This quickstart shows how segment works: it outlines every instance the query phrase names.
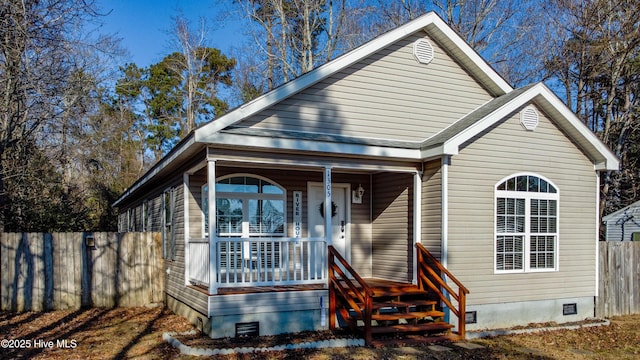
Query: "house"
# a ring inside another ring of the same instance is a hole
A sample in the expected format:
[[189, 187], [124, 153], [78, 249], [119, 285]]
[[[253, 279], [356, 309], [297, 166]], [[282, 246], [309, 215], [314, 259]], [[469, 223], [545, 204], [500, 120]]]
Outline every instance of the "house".
[[640, 241], [640, 201], [637, 201], [617, 211], [603, 217], [602, 220], [605, 224], [605, 237], [606, 241]]
[[514, 89], [434, 13], [429, 13], [359, 47], [194, 130], [118, 199], [120, 231], [162, 231], [167, 280], [166, 295], [168, 307], [190, 319], [212, 337], [234, 336], [245, 331], [263, 335], [336, 326], [336, 312], [341, 324], [363, 329], [369, 342], [373, 333], [401, 331], [439, 329], [450, 323], [454, 333], [464, 337], [465, 330], [509, 327], [537, 322], [569, 322], [594, 316], [594, 298], [597, 293], [597, 264], [599, 171], [618, 170], [618, 158], [542, 83]]

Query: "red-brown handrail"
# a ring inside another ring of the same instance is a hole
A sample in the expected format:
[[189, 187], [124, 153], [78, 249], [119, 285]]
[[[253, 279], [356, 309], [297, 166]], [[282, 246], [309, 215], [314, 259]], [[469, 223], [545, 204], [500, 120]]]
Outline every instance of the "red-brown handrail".
[[[465, 324], [466, 294], [469, 294], [469, 290], [454, 276], [421, 244], [416, 243], [418, 263], [417, 266], [419, 288], [423, 290], [427, 287], [436, 293], [439, 297], [441, 301], [445, 303], [458, 318], [458, 335], [463, 339], [466, 333]], [[459, 288], [457, 293], [445, 282], [441, 274], [446, 275]], [[443, 289], [455, 299], [458, 305], [457, 307], [453, 305], [449, 298], [440, 290]]]
[[[336, 326], [336, 321], [335, 316], [337, 308], [336, 294], [340, 294], [342, 306], [339, 310], [344, 320], [349, 320], [348, 310], [352, 308], [363, 319], [364, 327], [365, 343], [370, 344], [372, 340], [371, 321], [371, 316], [373, 308], [373, 291], [367, 284], [333, 246], [328, 245], [329, 291], [329, 328], [333, 330]], [[349, 321], [349, 327], [355, 327], [355, 325]], [[349, 308], [344, 307], [344, 303], [348, 304]]]

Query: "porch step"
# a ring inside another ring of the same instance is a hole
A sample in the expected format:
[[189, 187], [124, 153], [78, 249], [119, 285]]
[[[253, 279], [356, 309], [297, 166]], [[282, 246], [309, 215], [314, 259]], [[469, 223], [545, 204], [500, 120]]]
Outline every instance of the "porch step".
[[[414, 311], [412, 312], [397, 312], [376, 314], [372, 314], [372, 320], [381, 321], [386, 321], [409, 320], [420, 319], [429, 317], [434, 318], [440, 318], [444, 316], [444, 313], [439, 311], [430, 311], [422, 312]], [[357, 315], [353, 317], [362, 321], [362, 316]]]
[[402, 309], [414, 307], [420, 307], [427, 306], [433, 309], [437, 303], [436, 301], [426, 300], [397, 301], [391, 300], [393, 301], [377, 301], [373, 303], [373, 310], [378, 310], [384, 308], [393, 308]]

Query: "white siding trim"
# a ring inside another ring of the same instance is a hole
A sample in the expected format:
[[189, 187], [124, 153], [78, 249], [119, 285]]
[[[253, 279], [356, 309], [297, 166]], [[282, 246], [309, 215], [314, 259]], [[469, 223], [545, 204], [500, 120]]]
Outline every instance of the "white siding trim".
[[280, 150], [307, 151], [319, 152], [333, 154], [345, 154], [365, 156], [375, 156], [400, 159], [421, 160], [421, 151], [419, 148], [411, 149], [359, 144], [353, 144], [296, 139], [278, 138], [271, 138], [267, 137], [235, 134], [228, 134], [214, 133], [200, 140], [209, 144], [228, 145], [236, 146], [240, 144], [246, 147], [274, 149]]
[[[570, 129], [575, 131], [579, 136], [575, 139], [581, 147], [593, 156], [596, 154], [602, 158], [594, 160], [596, 170], [617, 170], [619, 167], [619, 161], [613, 152], [589, 129], [576, 116], [557, 96], [542, 83], [539, 83], [527, 90], [519, 96], [512, 100], [474, 124], [468, 127], [448, 140], [443, 145], [443, 153], [454, 155], [458, 154], [460, 146], [469, 140], [478, 135], [497, 122], [507, 117], [519, 108], [534, 100], [547, 104], [570, 124], [569, 125], [558, 123], [560, 127], [566, 130]], [[588, 149], [590, 145], [594, 150]]]
[[[503, 178], [494, 185], [493, 230], [494, 274], [510, 274], [527, 273], [556, 272], [560, 271], [560, 240], [561, 236], [560, 227], [561, 214], [560, 209], [560, 190], [556, 184], [540, 174], [529, 172], [519, 172]], [[525, 224], [523, 244], [523, 268], [514, 270], [497, 270], [497, 251], [496, 246], [498, 233], [496, 224], [497, 204], [498, 197], [525, 199]], [[548, 200], [552, 200], [556, 201], [556, 227], [554, 249], [554, 268], [530, 268], [530, 251], [531, 237], [532, 237], [530, 228], [531, 212], [530, 204], [532, 199]], [[533, 176], [546, 181], [549, 185], [555, 187], [556, 193], [527, 192], [523, 191], [497, 190], [497, 186], [510, 179], [520, 176]]]
[[[596, 231], [595, 232], [595, 260], [594, 258], [595, 266], [595, 291], [594, 295], [596, 298], [599, 294], [599, 241], [601, 221], [600, 218], [600, 172], [596, 170], [595, 174], [596, 178], [596, 185], [595, 189], [596, 193], [595, 199], [596, 203], [595, 210]], [[607, 234], [605, 234], [607, 240], [608, 239]], [[608, 222], [607, 227], [608, 229]]]
[[207, 183], [215, 186], [209, 186], [208, 196], [209, 224], [209, 294], [217, 294], [217, 265], [216, 263], [217, 259], [216, 238], [215, 229], [217, 228], [216, 223], [217, 219], [216, 214], [217, 214], [216, 205], [216, 189], [215, 185], [216, 181], [216, 159], [207, 159]]
[[422, 225], [421, 221], [422, 217], [421, 213], [422, 203], [422, 177], [423, 171], [418, 171], [414, 173], [414, 193], [413, 216], [413, 231], [414, 245], [412, 253], [413, 253], [413, 271], [412, 280], [413, 284], [417, 284], [417, 250], [415, 244], [422, 243], [421, 238], [421, 233]]
[[189, 273], [188, 273], [190, 257], [189, 250], [190, 231], [189, 224], [189, 201], [190, 197], [189, 178], [189, 174], [184, 172], [183, 177], [183, 203], [184, 211], [183, 209], [184, 227], [184, 264], [185, 262], [184, 271], [184, 282], [185, 286], [189, 284]]
[[442, 180], [441, 178], [442, 194], [442, 228], [441, 232], [442, 236], [441, 253], [441, 257], [440, 262], [446, 269], [448, 260], [448, 172], [451, 160], [449, 156], [443, 156], [442, 159], [441, 172]]

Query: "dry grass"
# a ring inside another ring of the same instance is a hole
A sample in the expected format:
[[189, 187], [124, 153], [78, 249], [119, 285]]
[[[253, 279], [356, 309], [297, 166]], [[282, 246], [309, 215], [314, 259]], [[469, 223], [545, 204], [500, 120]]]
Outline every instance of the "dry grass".
[[[31, 340], [31, 347], [26, 349], [6, 348], [0, 349], [0, 358], [57, 359], [190, 359], [160, 340], [162, 333], [170, 331], [186, 331], [192, 328], [184, 319], [159, 308], [123, 308], [119, 309], [90, 309], [75, 311], [58, 311], [46, 313], [27, 313], [17, 314], [0, 312], [0, 339]], [[610, 326], [565, 330], [550, 331], [534, 334], [506, 336], [472, 341], [482, 345], [484, 349], [468, 350], [447, 344], [452, 350], [445, 352], [434, 352], [425, 345], [407, 347], [322, 349], [219, 356], [220, 359], [379, 359], [605, 359], [640, 359], [640, 315], [612, 318]], [[265, 337], [251, 343], [272, 346], [281, 342], [299, 342], [329, 338], [336, 334], [310, 332], [293, 336]], [[244, 345], [230, 340], [212, 340], [199, 337], [185, 338], [185, 342], [202, 347], [235, 347]], [[64, 349], [55, 346], [56, 340], [75, 340], [77, 347]], [[35, 348], [33, 340], [54, 341], [54, 347], [50, 349]]]

